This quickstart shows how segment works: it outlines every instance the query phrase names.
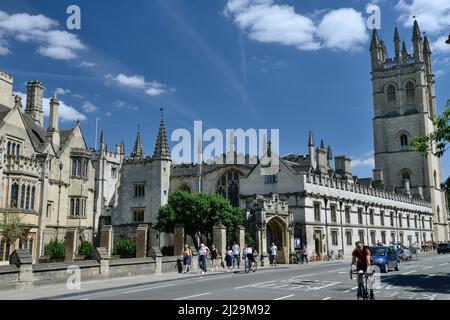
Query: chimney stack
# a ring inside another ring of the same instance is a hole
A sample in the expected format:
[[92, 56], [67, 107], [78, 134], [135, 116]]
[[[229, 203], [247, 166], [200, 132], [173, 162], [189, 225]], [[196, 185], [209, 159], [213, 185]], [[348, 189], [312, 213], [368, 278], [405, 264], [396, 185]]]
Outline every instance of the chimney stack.
[[43, 126], [44, 124], [43, 101], [43, 97], [44, 87], [42, 83], [38, 81], [29, 81], [27, 84], [27, 97], [25, 113], [31, 116], [38, 125]]

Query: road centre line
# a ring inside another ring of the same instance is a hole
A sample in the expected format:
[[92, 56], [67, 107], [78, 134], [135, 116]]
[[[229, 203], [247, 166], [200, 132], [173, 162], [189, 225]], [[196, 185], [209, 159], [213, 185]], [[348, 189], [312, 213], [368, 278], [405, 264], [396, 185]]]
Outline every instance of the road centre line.
[[195, 295], [187, 296], [175, 299], [173, 300], [182, 300], [191, 298], [196, 297], [207, 295], [211, 294], [211, 292], [208, 292], [204, 293]]
[[253, 287], [258, 286], [262, 284], [268, 284], [266, 283], [276, 282], [276, 280], [271, 280], [273, 281], [268, 281], [257, 283], [252, 284], [239, 287], [235, 287], [234, 289], [239, 289], [249, 287]]
[[150, 290], [155, 289], [161, 288], [174, 286], [174, 284], [169, 284], [171, 285], [164, 285], [153, 287], [148, 287], [139, 289], [131, 290], [123, 292], [125, 294], [127, 294], [137, 292]]
[[417, 272], [417, 270], [413, 270], [403, 273], [402, 274], [402, 275], [406, 275], [412, 273]]
[[289, 298], [295, 296], [295, 294], [290, 294], [292, 295], [289, 295], [282, 297], [274, 299], [275, 300], [280, 300]]

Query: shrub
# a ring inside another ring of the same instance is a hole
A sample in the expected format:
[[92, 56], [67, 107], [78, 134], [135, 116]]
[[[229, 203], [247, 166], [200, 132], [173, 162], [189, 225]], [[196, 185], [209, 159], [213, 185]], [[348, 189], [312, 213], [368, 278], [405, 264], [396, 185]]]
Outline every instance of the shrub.
[[64, 257], [65, 255], [65, 243], [54, 240], [45, 245], [44, 250], [44, 255], [49, 256], [53, 258], [57, 258]]
[[84, 241], [86, 240], [82, 241], [78, 247], [77, 251], [77, 255], [81, 256], [92, 257], [93, 251], [94, 249], [92, 245], [89, 241]]
[[121, 257], [135, 257], [136, 255], [136, 244], [134, 240], [127, 238], [129, 239], [121, 239], [116, 242], [115, 245], [113, 252], [113, 255], [118, 255]]

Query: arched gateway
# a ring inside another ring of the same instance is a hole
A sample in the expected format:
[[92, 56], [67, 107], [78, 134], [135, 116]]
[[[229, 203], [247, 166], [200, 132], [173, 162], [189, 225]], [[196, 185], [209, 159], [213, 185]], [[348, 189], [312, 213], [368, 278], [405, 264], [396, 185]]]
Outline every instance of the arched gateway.
[[277, 263], [289, 263], [291, 257], [295, 254], [294, 247], [293, 222], [293, 217], [288, 208], [287, 202], [279, 200], [279, 196], [274, 193], [271, 197], [265, 198], [262, 196], [256, 196], [250, 203], [247, 209], [253, 216], [255, 224], [255, 234], [256, 248], [261, 258], [262, 265], [268, 265], [269, 261], [270, 247], [274, 242], [278, 248], [277, 259]]

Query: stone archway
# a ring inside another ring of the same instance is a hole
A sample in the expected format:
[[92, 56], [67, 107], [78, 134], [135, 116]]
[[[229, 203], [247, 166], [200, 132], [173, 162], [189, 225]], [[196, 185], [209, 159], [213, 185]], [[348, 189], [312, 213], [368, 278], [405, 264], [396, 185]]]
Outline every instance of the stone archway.
[[273, 242], [277, 246], [278, 250], [277, 257], [276, 259], [278, 263], [289, 263], [288, 258], [289, 243], [288, 240], [288, 232], [287, 226], [284, 220], [279, 217], [275, 216], [268, 221], [266, 225], [266, 244], [267, 252], [270, 256], [270, 248]]

